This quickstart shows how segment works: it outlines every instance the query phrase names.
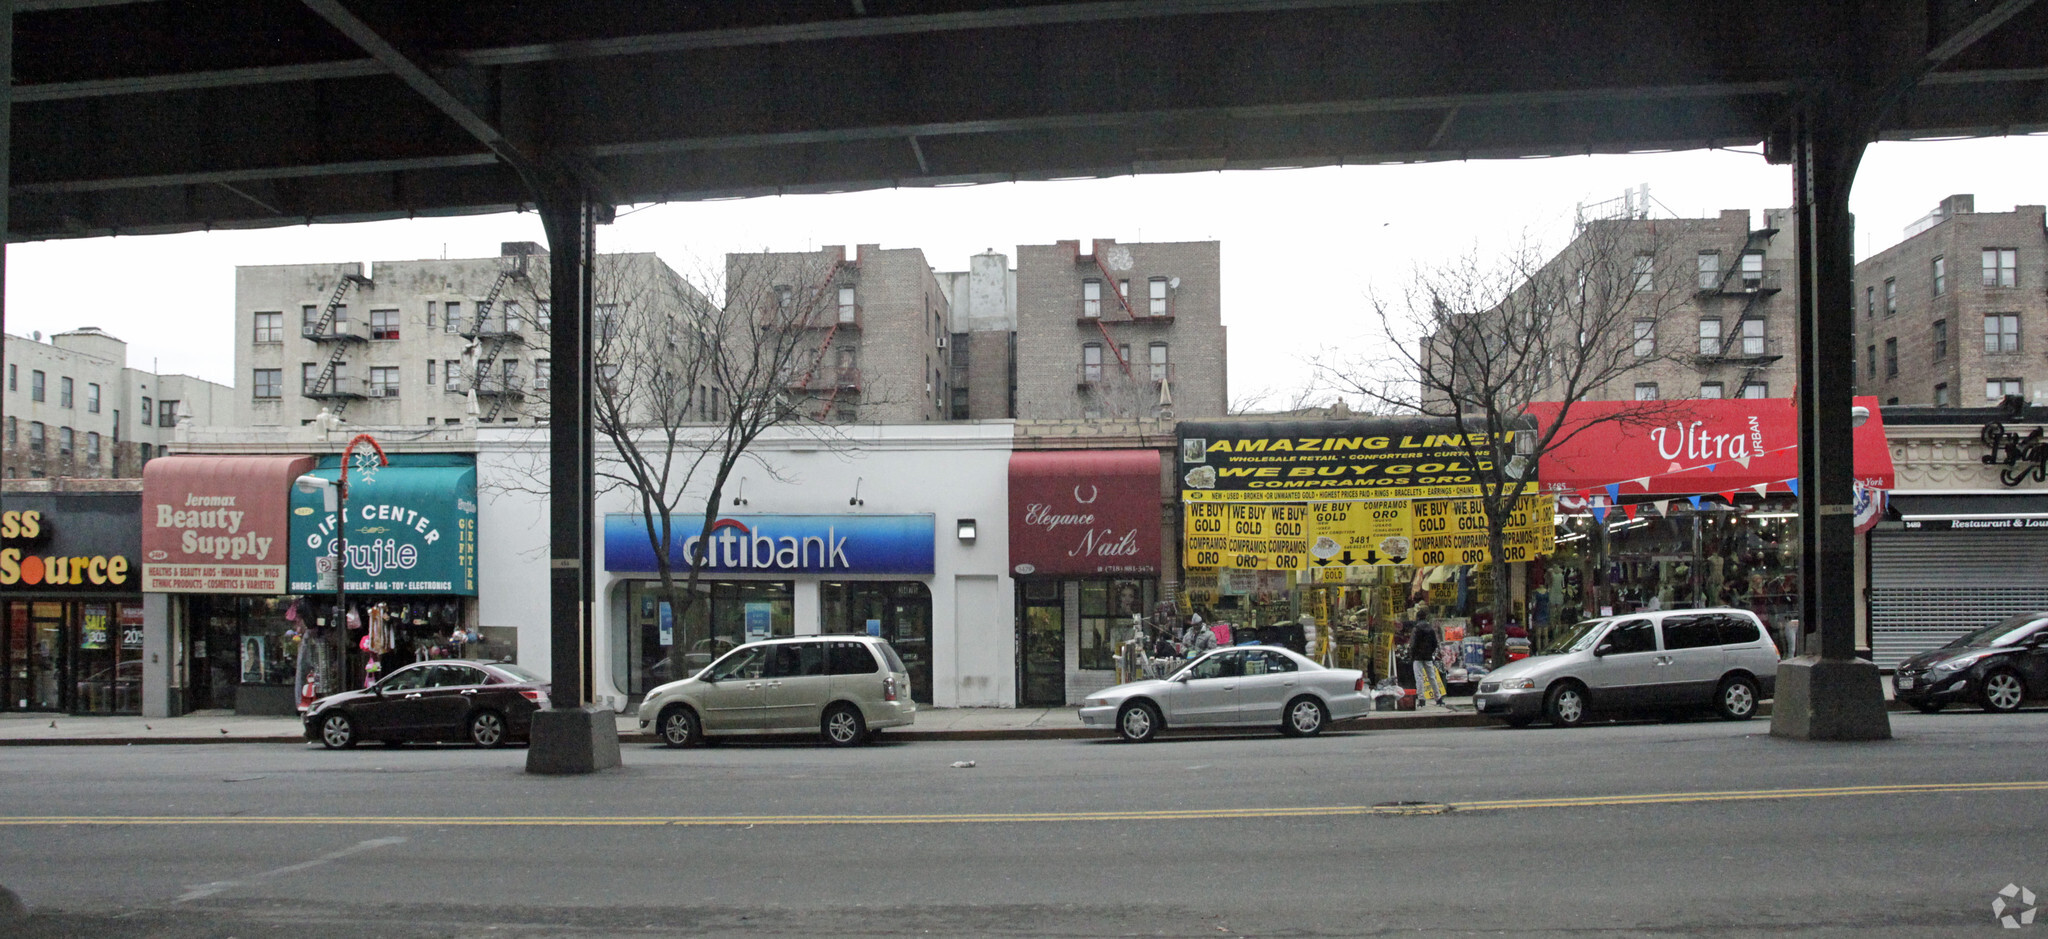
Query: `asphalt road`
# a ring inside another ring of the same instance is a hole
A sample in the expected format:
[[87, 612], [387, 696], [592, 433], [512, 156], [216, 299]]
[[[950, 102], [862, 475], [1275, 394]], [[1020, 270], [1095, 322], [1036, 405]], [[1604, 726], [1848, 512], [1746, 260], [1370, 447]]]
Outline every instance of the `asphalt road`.
[[0, 923], [4, 937], [645, 936], [886, 936], [1867, 935], [2028, 934], [1998, 928], [1991, 902], [2008, 882], [2048, 894], [2048, 711], [2010, 715], [1892, 715], [1897, 740], [1867, 744], [1805, 744], [1769, 738], [1766, 722], [1603, 725], [1573, 731], [1485, 729], [1339, 732], [1317, 739], [1180, 737], [1140, 746], [1081, 740], [892, 743], [847, 752], [808, 744], [734, 745], [679, 751], [630, 745], [623, 770], [583, 778], [528, 777], [523, 752], [417, 747], [329, 752], [282, 745], [11, 749], [0, 753], [0, 879], [33, 913]]

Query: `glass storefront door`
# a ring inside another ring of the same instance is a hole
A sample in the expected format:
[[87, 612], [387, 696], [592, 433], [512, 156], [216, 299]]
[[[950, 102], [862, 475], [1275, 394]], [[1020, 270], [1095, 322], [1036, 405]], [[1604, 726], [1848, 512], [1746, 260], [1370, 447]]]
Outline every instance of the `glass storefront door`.
[[698, 599], [680, 614], [663, 598], [658, 581], [635, 581], [625, 585], [627, 616], [616, 621], [613, 634], [612, 671], [615, 687], [634, 698], [644, 695], [648, 688], [689, 676], [739, 644], [759, 638], [794, 635], [794, 583], [787, 581], [701, 581]]
[[1028, 596], [1023, 610], [1019, 657], [1021, 673], [1019, 706], [1031, 707], [1056, 707], [1066, 705], [1064, 656], [1065, 642], [1064, 610], [1055, 588], [1050, 602], [1033, 602]]
[[914, 581], [872, 581], [868, 582], [825, 582], [821, 584], [822, 632], [830, 634], [874, 634], [888, 641], [904, 662], [910, 675], [912, 696], [915, 702], [928, 705], [932, 700], [932, 622], [930, 590], [925, 583]]
[[8, 705], [17, 710], [64, 710], [66, 703], [62, 697], [64, 668], [69, 651], [65, 640], [64, 603], [15, 601], [7, 604], [8, 636], [7, 649]]

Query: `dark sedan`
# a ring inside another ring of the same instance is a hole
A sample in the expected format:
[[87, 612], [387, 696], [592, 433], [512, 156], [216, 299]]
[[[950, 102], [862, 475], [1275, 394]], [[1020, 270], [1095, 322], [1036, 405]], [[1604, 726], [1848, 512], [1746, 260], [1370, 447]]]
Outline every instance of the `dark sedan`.
[[533, 712], [548, 705], [548, 681], [513, 664], [460, 660], [440, 660], [412, 664], [396, 670], [367, 689], [326, 696], [314, 701], [305, 716], [305, 737], [330, 749], [352, 747], [362, 740], [375, 740], [393, 746], [410, 741], [455, 742], [466, 741], [482, 747], [495, 747], [527, 737]]
[[1935, 650], [1906, 659], [1896, 667], [1894, 681], [1897, 699], [1927, 713], [1935, 713], [1951, 703], [1974, 702], [1988, 711], [2007, 712], [2018, 709], [2024, 701], [2048, 698], [2048, 611], [2015, 615], [1957, 638]]

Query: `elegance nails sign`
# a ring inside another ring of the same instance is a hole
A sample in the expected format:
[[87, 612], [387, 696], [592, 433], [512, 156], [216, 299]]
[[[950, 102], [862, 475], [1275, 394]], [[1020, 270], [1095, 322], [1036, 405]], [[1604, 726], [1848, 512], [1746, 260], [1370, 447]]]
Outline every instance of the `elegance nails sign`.
[[1161, 553], [1161, 456], [1152, 450], [1013, 452], [1010, 463], [1010, 562], [1018, 575], [1089, 575], [1158, 573]]

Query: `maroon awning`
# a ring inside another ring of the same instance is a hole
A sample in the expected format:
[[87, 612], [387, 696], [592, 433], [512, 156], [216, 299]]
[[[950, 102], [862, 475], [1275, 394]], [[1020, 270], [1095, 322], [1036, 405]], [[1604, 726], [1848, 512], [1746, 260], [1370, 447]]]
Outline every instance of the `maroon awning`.
[[180, 455], [156, 458], [145, 464], [142, 510], [143, 591], [149, 592], [256, 594], [282, 594], [286, 590], [289, 531], [289, 499], [296, 477], [313, 470], [314, 458], [303, 455], [223, 456]]
[[1017, 575], [1086, 575], [1157, 574], [1161, 564], [1161, 455], [1153, 450], [1015, 452], [1010, 458], [1010, 562]]

